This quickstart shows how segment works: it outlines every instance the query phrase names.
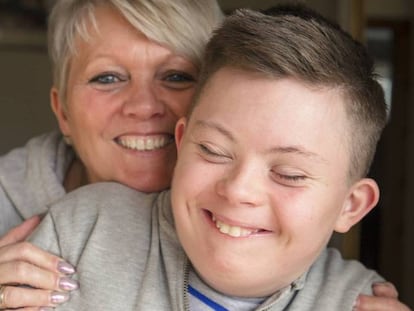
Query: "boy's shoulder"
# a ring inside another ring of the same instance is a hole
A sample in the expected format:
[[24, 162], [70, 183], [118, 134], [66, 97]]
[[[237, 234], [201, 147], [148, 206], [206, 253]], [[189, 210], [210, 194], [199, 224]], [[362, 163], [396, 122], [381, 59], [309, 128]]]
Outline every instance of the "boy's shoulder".
[[72, 260], [75, 264], [86, 248], [89, 252], [93, 249], [114, 249], [114, 253], [123, 253], [115, 250], [127, 248], [136, 243], [137, 237], [141, 237], [142, 248], [146, 248], [153, 223], [158, 221], [157, 216], [158, 205], [163, 205], [167, 198], [167, 192], [146, 194], [120, 184], [112, 182], [103, 182], [89, 185], [80, 188], [67, 194], [61, 199], [51, 205], [48, 213], [41, 225], [41, 234], [36, 235], [36, 241], [46, 239], [45, 237], [54, 236], [58, 243], [60, 255]]
[[62, 198], [52, 204], [49, 210], [52, 215], [65, 218], [69, 217], [80, 218], [84, 216], [89, 216], [101, 214], [108, 214], [111, 216], [121, 215], [129, 210], [135, 211], [141, 214], [150, 211], [148, 207], [153, 205], [159, 193], [144, 193], [140, 192], [121, 184], [113, 182], [100, 182], [81, 187], [67, 194]]
[[359, 294], [372, 294], [371, 286], [374, 282], [385, 281], [376, 271], [367, 268], [361, 263], [355, 260], [344, 260], [338, 250], [330, 248], [323, 251], [307, 273], [303, 288], [299, 292], [295, 300], [294, 305], [304, 310], [340, 310], [345, 306], [352, 306]]
[[94, 233], [110, 231], [116, 232], [124, 228], [132, 230], [138, 228], [144, 231], [151, 225], [151, 219], [153, 215], [153, 208], [164, 194], [156, 193], [142, 193], [121, 184], [112, 182], [103, 182], [89, 185], [80, 188], [67, 194], [61, 199], [51, 205], [48, 213], [55, 229], [59, 234], [60, 239], [66, 237], [73, 239], [76, 235], [81, 240], [90, 235], [93, 230]]
[[[365, 286], [373, 279], [383, 279], [376, 271], [367, 268], [360, 262], [356, 260], [348, 260], [344, 259], [339, 251], [334, 248], [327, 248], [320, 256], [313, 266], [310, 273], [316, 276], [325, 282], [333, 281], [334, 282], [341, 280], [341, 284], [345, 287], [349, 288], [353, 288], [356, 290], [364, 290]], [[368, 284], [369, 290], [372, 287]]]

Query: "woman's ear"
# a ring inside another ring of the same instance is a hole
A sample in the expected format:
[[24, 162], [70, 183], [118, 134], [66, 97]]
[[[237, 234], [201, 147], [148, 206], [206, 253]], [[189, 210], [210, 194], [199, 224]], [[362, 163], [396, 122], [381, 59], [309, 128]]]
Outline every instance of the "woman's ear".
[[380, 193], [379, 188], [376, 182], [372, 179], [368, 178], [364, 178], [355, 183], [351, 188], [349, 193], [345, 201], [340, 214], [338, 217], [335, 227], [335, 231], [342, 233], [348, 232], [350, 228], [357, 223], [375, 207], [378, 202]]
[[181, 117], [176, 124], [175, 131], [175, 141], [177, 149], [177, 151], [179, 151], [184, 137], [185, 130], [187, 125], [187, 121], [186, 117]]
[[64, 107], [62, 102], [60, 101], [59, 92], [56, 87], [52, 87], [50, 91], [50, 102], [51, 108], [58, 122], [59, 127], [61, 131], [64, 136], [70, 136], [70, 128], [68, 124], [68, 120], [65, 108]]

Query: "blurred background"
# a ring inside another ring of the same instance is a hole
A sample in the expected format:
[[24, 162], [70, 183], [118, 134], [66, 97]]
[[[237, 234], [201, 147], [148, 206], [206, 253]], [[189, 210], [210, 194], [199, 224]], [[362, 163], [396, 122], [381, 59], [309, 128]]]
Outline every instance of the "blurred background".
[[[360, 259], [367, 266], [377, 270], [386, 278], [397, 286], [402, 301], [414, 309], [414, 176], [414, 150], [414, 110], [411, 103], [414, 95], [414, 62], [410, 60], [414, 59], [414, 0], [306, 0], [305, 3], [330, 19], [336, 21], [356, 38], [365, 43], [376, 62], [377, 71], [380, 75], [390, 109], [390, 120], [379, 146], [377, 154], [371, 173], [378, 181], [382, 190], [382, 197], [378, 207], [356, 228], [346, 236], [336, 238], [336, 244], [348, 258]], [[54, 0], [0, 0], [0, 154], [23, 144], [32, 136], [57, 128], [55, 120], [49, 107], [49, 91], [51, 84], [51, 77], [46, 46], [46, 23], [49, 7], [53, 4]], [[218, 0], [224, 11], [228, 13], [239, 7], [247, 7], [255, 9], [264, 9], [283, 2], [299, 2], [294, 1], [260, 0]]]

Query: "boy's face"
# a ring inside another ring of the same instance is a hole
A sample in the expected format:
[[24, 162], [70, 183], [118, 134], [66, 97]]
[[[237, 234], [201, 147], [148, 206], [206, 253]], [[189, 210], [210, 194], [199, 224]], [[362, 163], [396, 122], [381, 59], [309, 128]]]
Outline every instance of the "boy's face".
[[355, 208], [354, 186], [348, 181], [349, 153], [346, 136], [349, 130], [340, 93], [336, 90], [316, 87], [312, 89], [292, 79], [272, 80], [227, 68], [218, 71], [210, 80], [203, 92], [189, 122], [180, 119], [176, 129], [176, 136], [179, 154], [172, 186], [172, 201], [177, 230], [181, 242], [195, 268], [203, 279], [214, 288], [226, 294], [236, 296], [263, 296], [271, 294], [289, 284], [305, 272], [325, 246], [333, 230], [346, 231], [363, 216], [349, 215]]

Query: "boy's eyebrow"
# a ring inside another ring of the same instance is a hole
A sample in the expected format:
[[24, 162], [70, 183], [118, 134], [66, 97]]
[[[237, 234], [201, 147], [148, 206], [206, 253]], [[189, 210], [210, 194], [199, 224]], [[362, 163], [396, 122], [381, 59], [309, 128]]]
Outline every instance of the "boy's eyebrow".
[[220, 125], [214, 122], [210, 121], [201, 120], [197, 120], [195, 123], [195, 126], [198, 127], [204, 127], [219, 131], [219, 132], [225, 136], [233, 142], [235, 141], [235, 139], [233, 135], [230, 132]]
[[300, 146], [283, 146], [281, 147], [275, 147], [270, 149], [269, 153], [275, 153], [292, 154], [296, 154], [317, 160], [319, 162], [327, 162], [322, 156], [316, 153], [309, 151], [304, 148]]

